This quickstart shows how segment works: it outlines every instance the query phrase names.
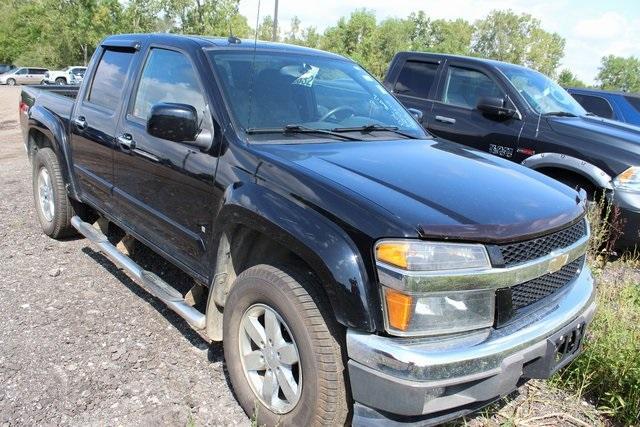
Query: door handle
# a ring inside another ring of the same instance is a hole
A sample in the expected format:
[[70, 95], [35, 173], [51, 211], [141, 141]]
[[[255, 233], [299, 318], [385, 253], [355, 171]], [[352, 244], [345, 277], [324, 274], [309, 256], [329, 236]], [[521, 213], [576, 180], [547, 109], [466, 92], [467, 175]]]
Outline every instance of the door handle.
[[437, 115], [436, 117], [435, 115], [435, 120], [445, 123], [451, 124], [455, 124], [456, 123], [456, 119], [448, 117]]
[[130, 134], [124, 134], [116, 138], [118, 142], [121, 147], [127, 150], [131, 150], [135, 149], [135, 142]]
[[80, 117], [75, 118], [73, 122], [78, 129], [83, 130], [86, 128], [87, 124], [87, 123], [84, 117], [80, 116]]

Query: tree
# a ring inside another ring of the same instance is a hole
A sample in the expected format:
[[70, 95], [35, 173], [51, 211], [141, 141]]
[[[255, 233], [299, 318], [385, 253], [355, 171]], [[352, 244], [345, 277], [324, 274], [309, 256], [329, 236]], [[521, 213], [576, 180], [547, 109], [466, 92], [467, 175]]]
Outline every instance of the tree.
[[322, 38], [320, 45], [322, 49], [345, 55], [366, 66], [369, 56], [372, 51], [372, 37], [377, 27], [376, 18], [374, 12], [364, 9], [359, 9], [351, 13], [348, 19], [341, 17], [335, 26], [327, 28]]
[[410, 49], [414, 50], [435, 52], [468, 55], [470, 51], [471, 42], [474, 30], [473, 25], [462, 19], [451, 21], [441, 19], [431, 21], [422, 10], [421, 12], [411, 14], [408, 19], [411, 28], [410, 33]]
[[563, 69], [559, 74], [558, 81], [559, 84], [564, 87], [586, 87], [586, 84], [577, 78], [577, 76], [567, 69]]
[[[269, 15], [264, 17], [262, 22], [259, 26], [257, 30], [257, 37], [259, 40], [268, 41], [272, 40], [273, 35], [274, 19]], [[280, 39], [280, 28], [277, 29], [278, 34], [276, 36], [276, 40]]]
[[612, 90], [619, 90], [631, 92], [640, 92], [640, 60], [632, 56], [628, 58], [611, 55], [602, 58], [598, 74], [596, 78], [600, 83], [603, 89]]
[[554, 76], [564, 52], [565, 40], [557, 34], [547, 32], [541, 28], [540, 21], [528, 14], [517, 14], [510, 10], [504, 11], [493, 11], [485, 18], [476, 22], [472, 41], [471, 52], [475, 55], [528, 66], [548, 75]]

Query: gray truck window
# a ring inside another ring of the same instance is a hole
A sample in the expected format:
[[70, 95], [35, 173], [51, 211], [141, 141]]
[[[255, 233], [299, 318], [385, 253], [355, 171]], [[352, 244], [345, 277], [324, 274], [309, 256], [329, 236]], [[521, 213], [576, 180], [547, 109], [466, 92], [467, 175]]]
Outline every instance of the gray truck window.
[[87, 100], [92, 103], [113, 111], [115, 110], [122, 96], [125, 87], [124, 83], [126, 80], [129, 67], [133, 58], [133, 52], [109, 50], [105, 50], [99, 63], [94, 76], [92, 85]]
[[486, 75], [480, 71], [457, 67], [450, 66], [448, 70], [442, 101], [447, 104], [474, 109], [481, 97], [499, 97], [504, 98], [504, 94], [497, 84]]
[[416, 97], [426, 99], [433, 84], [439, 64], [415, 61], [407, 61], [404, 65], [399, 75], [394, 87], [394, 92], [398, 94]]
[[607, 118], [613, 118], [613, 113], [612, 108], [607, 100], [601, 97], [588, 95], [574, 94], [572, 96], [580, 103], [585, 110], [596, 115]]
[[163, 102], [179, 103], [191, 105], [198, 111], [199, 118], [206, 117], [207, 107], [196, 73], [189, 59], [181, 53], [164, 49], [152, 49], [144, 68], [138, 88], [132, 113], [133, 116], [146, 120], [153, 105]]
[[632, 106], [636, 111], [640, 112], [640, 97], [636, 96], [624, 96], [624, 97]]

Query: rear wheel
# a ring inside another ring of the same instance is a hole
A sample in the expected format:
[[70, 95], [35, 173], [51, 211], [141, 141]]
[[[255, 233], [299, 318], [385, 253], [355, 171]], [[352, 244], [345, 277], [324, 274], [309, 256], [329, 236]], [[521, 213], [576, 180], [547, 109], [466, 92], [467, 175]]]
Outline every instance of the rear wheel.
[[344, 425], [348, 414], [346, 383], [341, 345], [343, 338], [325, 300], [318, 290], [318, 285], [309, 274], [288, 267], [280, 268], [264, 265], [258, 265], [247, 270], [238, 277], [225, 304], [224, 329], [224, 353], [229, 375], [239, 402], [247, 414], [256, 419], [258, 425]]
[[53, 238], [59, 238], [69, 236], [75, 232], [70, 222], [74, 212], [70, 201], [66, 193], [65, 185], [58, 160], [54, 152], [49, 148], [42, 148], [37, 151], [33, 163], [33, 190], [37, 215], [43, 231], [47, 235]]
[[11, 86], [15, 86], [16, 84], [16, 83], [15, 79], [11, 78], [9, 78], [9, 80], [8, 78], [6, 82], [7, 84], [7, 85]]

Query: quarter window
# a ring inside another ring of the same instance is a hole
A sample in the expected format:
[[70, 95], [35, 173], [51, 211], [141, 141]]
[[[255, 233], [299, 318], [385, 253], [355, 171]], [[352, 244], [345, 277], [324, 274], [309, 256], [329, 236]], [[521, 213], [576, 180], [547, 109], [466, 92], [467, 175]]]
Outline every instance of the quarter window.
[[613, 112], [611, 107], [608, 101], [603, 98], [596, 96], [576, 94], [571, 95], [581, 104], [583, 108], [589, 112], [605, 118], [613, 118]]
[[415, 61], [407, 61], [404, 65], [399, 75], [396, 83], [394, 87], [394, 92], [401, 95], [406, 95], [426, 99], [434, 82], [436, 74], [439, 64]]
[[477, 105], [480, 97], [497, 97], [504, 98], [504, 94], [495, 82], [483, 73], [479, 71], [451, 66], [448, 70], [442, 101], [447, 104], [474, 109]]
[[199, 119], [207, 117], [207, 109], [205, 100], [194, 69], [188, 58], [181, 53], [164, 49], [152, 49], [144, 68], [138, 88], [132, 113], [134, 117], [146, 120], [153, 105], [163, 102], [179, 103], [194, 106], [198, 112]]
[[88, 101], [112, 111], [114, 111], [122, 97], [128, 72], [129, 67], [133, 58], [133, 52], [129, 52], [110, 50], [105, 50], [96, 70], [91, 89], [88, 97]]
[[640, 97], [636, 96], [624, 96], [625, 99], [633, 106], [636, 111], [640, 112]]

